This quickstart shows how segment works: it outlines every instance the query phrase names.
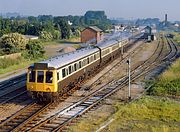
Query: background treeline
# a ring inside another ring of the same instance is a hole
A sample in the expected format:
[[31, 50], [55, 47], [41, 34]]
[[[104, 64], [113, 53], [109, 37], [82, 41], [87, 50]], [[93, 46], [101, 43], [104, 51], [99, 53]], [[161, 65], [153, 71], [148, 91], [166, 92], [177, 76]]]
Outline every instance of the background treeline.
[[4, 34], [13, 33], [17, 32], [18, 33], [25, 35], [33, 35], [38, 36], [42, 39], [46, 40], [59, 39], [67, 39], [73, 37], [79, 36], [82, 29], [88, 26], [97, 26], [102, 29], [105, 30], [111, 27], [111, 22], [107, 18], [104, 11], [87, 11], [84, 16], [70, 16], [72, 15], [66, 16], [61, 16], [43, 15], [37, 16], [39, 17], [31, 16], [27, 17], [5, 18], [0, 17], [0, 37], [4, 35]]
[[[45, 54], [43, 42], [48, 41], [57, 41], [62, 39], [66, 39], [80, 37], [80, 34], [83, 29], [88, 26], [97, 26], [105, 31], [107, 29], [111, 28], [111, 24], [110, 20], [106, 16], [104, 11], [87, 11], [84, 16], [59, 16], [45, 15], [41, 15], [37, 17], [33, 16], [25, 17], [18, 17], [4, 18], [0, 17], [0, 56], [2, 56], [15, 53], [21, 53], [21, 56], [15, 59], [14, 57], [13, 59], [7, 58], [0, 58], [0, 73], [4, 73], [4, 69], [8, 68], [10, 66], [17, 65], [23, 62], [25, 63], [34, 60], [36, 60], [44, 58], [44, 52]], [[37, 40], [31, 40], [27, 39], [24, 35], [30, 35], [37, 36], [40, 38]]]

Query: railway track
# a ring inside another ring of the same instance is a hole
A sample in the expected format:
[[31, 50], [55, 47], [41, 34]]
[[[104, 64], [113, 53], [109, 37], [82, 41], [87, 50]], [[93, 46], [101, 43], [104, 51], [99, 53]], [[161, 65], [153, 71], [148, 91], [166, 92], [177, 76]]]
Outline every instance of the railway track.
[[21, 97], [23, 94], [23, 96], [27, 96], [26, 92], [26, 88], [24, 87], [22, 88], [16, 89], [6, 93], [1, 94], [0, 97], [0, 105], [4, 104], [10, 101], [14, 100], [19, 97]]
[[13, 102], [18, 101], [16, 102], [22, 101], [22, 97], [20, 96], [25, 96], [27, 97], [25, 84], [26, 80], [26, 78], [24, 74], [22, 75], [21, 75], [17, 77], [13, 78], [8, 81], [4, 81], [0, 83], [0, 106], [9, 102], [13, 100]]
[[18, 84], [24, 82], [25, 85], [26, 80], [26, 76], [27, 75], [23, 74], [22, 75], [12, 78], [9, 80], [4, 81], [0, 82], [0, 89], [1, 91], [9, 88], [10, 87]]
[[[27, 130], [30, 131], [57, 131], [62, 130], [63, 127], [67, 125], [74, 119], [77, 117], [81, 116], [82, 114], [87, 112], [89, 110], [95, 106], [104, 99], [120, 89], [126, 85], [128, 81], [128, 79], [126, 76], [116, 81], [111, 82], [99, 89], [95, 92], [88, 96], [71, 106], [57, 113], [53, 116], [42, 122], [30, 129]], [[146, 73], [153, 69], [153, 68], [156, 63], [159, 64], [161, 61], [162, 63], [163, 58], [172, 57], [174, 57], [174, 55], [172, 56], [169, 55], [175, 54], [173, 53], [177, 51], [171, 50], [171, 52], [166, 54], [162, 57], [162, 52], [164, 48], [164, 42], [161, 47], [159, 46], [157, 47], [160, 47], [160, 52], [156, 55], [154, 52], [152, 56], [148, 58], [146, 62], [143, 63], [144, 66], [143, 67], [141, 66], [137, 67], [131, 72], [135, 73], [131, 75], [132, 81], [135, 80]], [[141, 70], [141, 72], [132, 72], [136, 70]], [[171, 44], [168, 46], [172, 46], [172, 42]], [[157, 59], [159, 58], [160, 60]]]
[[12, 131], [15, 128], [24, 123], [31, 117], [33, 117], [33, 115], [37, 115], [38, 114], [45, 109], [50, 106], [50, 104], [44, 105], [39, 104], [35, 103], [31, 102], [33, 103], [31, 103], [23, 109], [19, 111], [12, 116], [5, 120], [6, 121], [1, 122], [0, 127], [0, 131], [3, 131], [1, 132], [6, 131], [4, 132], [8, 131]]
[[[68, 107], [59, 112], [58, 112], [49, 118], [42, 120], [41, 114], [50, 109], [47, 108], [53, 105], [49, 103], [49, 106], [43, 106], [37, 110], [32, 115], [33, 111], [28, 114], [31, 116], [24, 116], [27, 118], [20, 121], [22, 122], [13, 123], [17, 125], [12, 125], [11, 122], [14, 122], [14, 119], [23, 118], [20, 116], [23, 110], [26, 113], [30, 107], [27, 106], [26, 109], [19, 111], [20, 114], [16, 113], [13, 118], [11, 117], [3, 122], [0, 126], [0, 130], [25, 131], [57, 131], [61, 129], [66, 125], [70, 123], [72, 120], [86, 112], [95, 106], [104, 99], [111, 95], [126, 85], [129, 79], [125, 76], [118, 80], [109, 82], [105, 85], [87, 96], [83, 98], [79, 101]], [[145, 69], [147, 73], [148, 72], [150, 71], [149, 64], [154, 65], [157, 60], [156, 58], [160, 58], [161, 54], [157, 54], [155, 55], [158, 55], [154, 58], [154, 57], [155, 53], [159, 52], [160, 49], [160, 53], [162, 53], [163, 49], [163, 45], [158, 44], [156, 52], [155, 52], [147, 61], [142, 64], [147, 66], [140, 66], [133, 69], [132, 72], [133, 73], [131, 78], [134, 80], [141, 76], [142, 75], [145, 74]], [[108, 75], [108, 71], [95, 81], [91, 86], [98, 82], [98, 79], [103, 78], [104, 75]], [[122, 61], [116, 63], [116, 67], [118, 67], [121, 62], [122, 64]], [[129, 56], [126, 56], [124, 60], [125, 61]], [[152, 60], [153, 57], [155, 62], [153, 64]], [[134, 51], [131, 55], [135, 54], [135, 52]], [[141, 71], [141, 74], [138, 72], [136, 71]], [[109, 71], [113, 69], [114, 68], [110, 69], [109, 70]], [[6, 129], [9, 128], [11, 129]]]

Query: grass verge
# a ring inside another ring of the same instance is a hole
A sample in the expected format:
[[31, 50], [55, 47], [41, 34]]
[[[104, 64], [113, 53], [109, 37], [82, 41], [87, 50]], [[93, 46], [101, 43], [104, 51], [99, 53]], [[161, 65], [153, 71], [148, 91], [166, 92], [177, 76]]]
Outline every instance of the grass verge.
[[74, 37], [76, 38], [64, 39], [60, 40], [56, 40], [45, 42], [42, 43], [45, 45], [52, 45], [65, 44], [79, 44], [80, 40], [80, 38], [78, 37]]
[[176, 43], [180, 44], [180, 33], [174, 33], [176, 32], [173, 33], [174, 37], [173, 39]]
[[180, 129], [180, 107], [179, 103], [174, 101], [174, 100], [166, 98], [156, 97], [145, 96], [145, 97], [130, 104], [125, 105], [120, 103], [116, 103], [116, 104], [111, 106], [111, 110], [115, 110], [112, 115], [112, 112], [108, 112], [105, 108], [101, 108], [97, 110], [93, 113], [89, 113], [88, 117], [83, 119], [78, 123], [76, 125], [69, 128], [68, 131], [73, 132], [90, 132], [98, 130], [101, 127], [107, 122], [113, 118], [113, 122], [112, 122], [103, 129], [101, 131], [105, 132], [109, 132], [130, 131], [153, 131], [157, 132], [162, 131], [169, 131], [178, 132]]
[[[13, 60], [11, 61], [12, 60], [8, 60], [8, 63], [10, 64], [12, 64], [5, 67], [1, 66], [0, 69], [0, 75], [3, 74], [14, 71], [15, 70], [26, 68], [30, 65], [35, 62], [37, 62], [43, 59], [41, 58], [42, 59], [32, 60], [27, 60], [22, 58], [18, 60]], [[6, 66], [7, 64], [5, 60], [3, 63], [6, 63]], [[0, 63], [3, 65], [5, 64], [2, 64], [2, 61]], [[9, 61], [11, 62], [9, 63], [9, 62]]]
[[164, 98], [160, 98], [150, 97], [147, 96], [131, 104], [129, 104], [125, 106], [121, 104], [116, 104], [115, 108], [116, 106], [117, 112], [113, 115], [114, 121], [105, 129], [111, 132], [126, 131], [176, 131], [180, 130], [179, 123], [180, 125], [180, 107], [179, 103], [175, 102], [172, 100]]
[[155, 83], [154, 87], [149, 90], [149, 94], [151, 95], [162, 96], [166, 96], [179, 97], [180, 95], [180, 59], [177, 60], [177, 61], [170, 66], [168, 70], [163, 73], [158, 78], [155, 82]]

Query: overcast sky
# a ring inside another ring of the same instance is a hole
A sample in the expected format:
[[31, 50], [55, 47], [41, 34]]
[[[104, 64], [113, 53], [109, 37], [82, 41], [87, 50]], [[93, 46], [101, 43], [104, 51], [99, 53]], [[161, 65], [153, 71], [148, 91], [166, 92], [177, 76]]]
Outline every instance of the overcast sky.
[[116, 17], [121, 17], [130, 19], [141, 18], [153, 17], [157, 17], [161, 19], [164, 19], [164, 14], [168, 13], [168, 18], [171, 20], [180, 20], [180, 0], [0, 0], [0, 13], [13, 12], [17, 12], [21, 14], [22, 15], [33, 15], [35, 16], [44, 14], [49, 15], [59, 16], [66, 15], [84, 15], [85, 12], [89, 10], [104, 10], [109, 18]]

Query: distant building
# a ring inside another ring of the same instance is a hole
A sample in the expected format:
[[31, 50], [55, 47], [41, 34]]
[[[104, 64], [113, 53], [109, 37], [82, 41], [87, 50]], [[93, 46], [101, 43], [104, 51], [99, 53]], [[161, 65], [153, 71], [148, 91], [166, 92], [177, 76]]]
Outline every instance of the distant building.
[[103, 38], [103, 31], [97, 27], [95, 26], [91, 26], [86, 28], [81, 32], [81, 42], [83, 43], [92, 42], [93, 44], [93, 42], [97, 43], [101, 41]]
[[36, 40], [40, 38], [38, 36], [28, 35], [24, 35], [25, 38], [29, 40]]

